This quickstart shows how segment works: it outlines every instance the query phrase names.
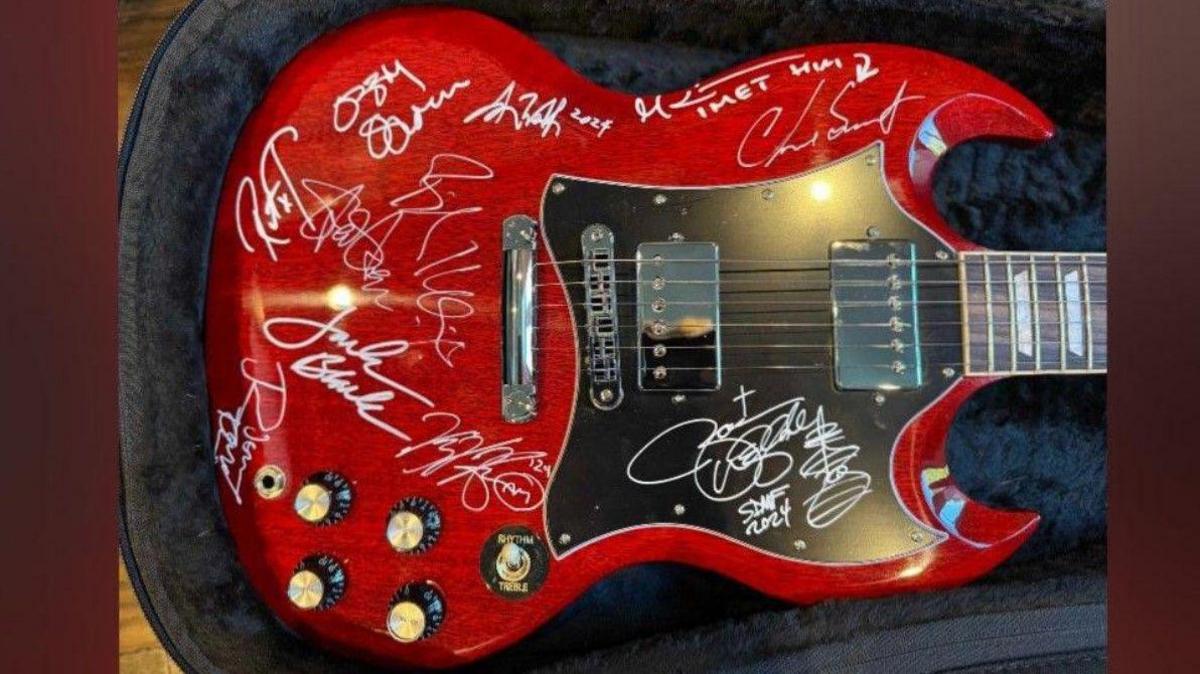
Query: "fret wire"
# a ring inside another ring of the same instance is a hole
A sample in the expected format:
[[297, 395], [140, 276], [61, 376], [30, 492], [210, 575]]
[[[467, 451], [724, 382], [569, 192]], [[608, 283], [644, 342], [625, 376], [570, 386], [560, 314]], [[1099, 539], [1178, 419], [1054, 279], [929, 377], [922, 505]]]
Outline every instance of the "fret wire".
[[1084, 319], [1084, 326], [1086, 333], [1087, 366], [1089, 370], [1094, 369], [1094, 352], [1093, 335], [1091, 319], [1090, 284], [1087, 260], [1083, 259], [1081, 264], [1083, 281], [1084, 303], [1085, 318]]
[[1060, 369], [1065, 371], [1067, 368], [1067, 363], [1066, 352], [1067, 348], [1066, 337], [1067, 324], [1065, 312], [1064, 291], [1060, 254], [1054, 254], [1056, 285], [1056, 290], [1058, 297], [1058, 307], [1060, 323], [1059, 345], [1060, 365]]
[[1029, 256], [1030, 292], [1031, 300], [1030, 309], [1033, 332], [1035, 361], [1035, 371], [1041, 371], [1041, 346], [1040, 309], [1038, 287], [1038, 278], [1033, 254]]
[[[968, 325], [970, 314], [970, 306], [969, 301], [963, 302], [961, 307], [962, 323], [961, 327], [963, 344], [963, 355], [964, 369], [966, 373], [970, 373], [972, 363], [970, 347], [970, 326]], [[967, 254], [961, 252], [958, 258], [960, 279], [960, 297], [964, 298], [968, 298], [966, 281], [967, 280], [966, 265], [966, 260]]]
[[1015, 285], [1013, 279], [1012, 257], [1011, 254], [1005, 254], [1005, 258], [1008, 292], [1008, 298], [1010, 311], [1009, 316], [1009, 344], [1011, 355], [1011, 367], [1012, 371], [1018, 371], [1016, 328], [1015, 322], [1016, 318], [1015, 291]]
[[984, 265], [986, 318], [988, 326], [987, 343], [988, 367], [990, 371], [995, 371], [994, 335], [993, 316], [991, 283], [990, 264]]

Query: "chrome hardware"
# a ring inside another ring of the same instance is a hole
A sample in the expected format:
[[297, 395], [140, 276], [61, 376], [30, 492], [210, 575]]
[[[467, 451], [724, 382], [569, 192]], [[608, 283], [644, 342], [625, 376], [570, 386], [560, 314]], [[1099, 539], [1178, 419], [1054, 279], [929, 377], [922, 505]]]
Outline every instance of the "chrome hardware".
[[[922, 384], [921, 353], [917, 320], [916, 250], [912, 242], [895, 240], [835, 241], [831, 247], [831, 282], [834, 316], [835, 380], [838, 387], [845, 390], [890, 390], [919, 388]], [[891, 349], [878, 349], [871, 345], [888, 343]]]
[[312, 571], [306, 569], [302, 569], [293, 574], [289, 582], [287, 593], [289, 600], [298, 608], [302, 610], [309, 610], [316, 609], [323, 601], [325, 594], [324, 584], [320, 577]]
[[643, 390], [676, 391], [712, 391], [719, 388], [721, 379], [720, 367], [718, 247], [712, 242], [669, 241], [644, 243], [637, 248], [637, 297], [639, 328], [638, 356], [639, 384]]
[[536, 413], [536, 393], [534, 355], [536, 316], [535, 221], [524, 215], [514, 215], [505, 219], [503, 226], [504, 275], [503, 279], [502, 390], [502, 417], [508, 423], [522, 423], [531, 420]]
[[277, 465], [269, 464], [259, 469], [255, 474], [254, 483], [256, 491], [260, 497], [268, 500], [277, 498], [285, 491], [286, 477], [283, 471]]
[[614, 242], [612, 231], [604, 224], [591, 224], [582, 231], [581, 239], [588, 345], [586, 365], [590, 381], [590, 396], [594, 406], [602, 410], [612, 410], [619, 406], [623, 397], [620, 362], [620, 348], [617, 307], [617, 285], [615, 281]]

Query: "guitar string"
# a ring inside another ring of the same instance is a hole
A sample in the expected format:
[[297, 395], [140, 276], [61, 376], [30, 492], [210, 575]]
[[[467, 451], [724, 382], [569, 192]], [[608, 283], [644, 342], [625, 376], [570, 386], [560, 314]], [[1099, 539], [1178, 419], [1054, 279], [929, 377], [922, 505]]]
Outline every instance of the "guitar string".
[[[772, 343], [764, 344], [748, 343], [712, 345], [677, 345], [668, 347], [669, 351], [683, 350], [746, 349], [803, 349], [826, 350], [834, 347], [861, 348], [873, 348], [889, 350], [895, 350], [895, 345], [883, 343], [836, 344], [832, 341], [820, 343]], [[959, 342], [923, 342], [917, 344], [917, 348], [960, 348], [964, 345]], [[535, 346], [534, 351], [561, 352], [574, 352], [575, 348], [568, 346], [541, 347]], [[618, 345], [610, 348], [624, 350], [653, 349], [653, 345]], [[1012, 340], [993, 340], [992, 344], [1006, 346], [1016, 343]], [[1093, 346], [1106, 346], [1106, 340], [1093, 341]], [[913, 345], [906, 345], [906, 349]]]
[[[911, 328], [913, 323], [901, 321], [896, 323], [886, 322], [816, 322], [812, 323], [792, 322], [736, 323], [719, 321], [715, 323], [699, 320], [680, 324], [686, 330], [714, 326], [722, 328], [737, 328], [742, 327], [765, 328], [783, 327], [788, 328], [810, 328], [814, 329], [866, 327], [895, 328]], [[1011, 321], [943, 321], [918, 320], [918, 324], [924, 326], [986, 326], [990, 327], [1010, 325], [1021, 326]], [[1091, 326], [1099, 321], [1082, 318], [1076, 320], [1054, 320], [1053, 324], [1080, 325]], [[640, 326], [623, 324], [615, 328], [623, 331], [630, 330], [641, 331]], [[537, 330], [562, 330], [565, 326], [532, 326]], [[571, 326], [578, 330], [590, 328], [587, 324]], [[661, 321], [667, 329], [675, 325], [668, 321]], [[1054, 327], [1046, 320], [1043, 327]]]
[[[667, 306], [715, 306], [780, 305], [800, 305], [818, 307], [814, 309], [799, 310], [782, 307], [774, 311], [781, 313], [800, 311], [823, 311], [820, 307], [829, 309], [834, 306], [855, 308], [890, 307], [892, 303], [888, 301], [858, 301], [836, 302], [832, 300], [721, 300], [717, 302], [680, 300], [666, 302]], [[901, 303], [906, 306], [950, 305], [985, 306], [989, 303], [986, 299], [950, 300], [919, 300], [913, 301], [900, 299]], [[578, 302], [541, 302], [538, 307], [588, 307], [589, 303], [585, 301]], [[1039, 300], [1022, 301], [1022, 305], [1032, 304], [1058, 306], [1067, 300]], [[654, 302], [615, 302], [617, 307], [655, 307]], [[994, 306], [1007, 305], [1009, 300], [992, 299], [990, 303]], [[1093, 300], [1087, 304], [1094, 306], [1106, 306], [1106, 300]]]
[[[789, 283], [822, 283], [826, 285], [813, 287], [777, 289], [781, 292], [816, 291], [830, 291], [834, 285], [841, 287], [862, 288], [887, 287], [891, 285], [924, 287], [931, 286], [983, 286], [989, 283], [985, 281], [936, 279], [908, 281], [902, 279], [878, 281], [844, 280], [838, 281], [830, 281], [823, 279], [802, 279], [795, 281], [785, 281]], [[716, 285], [723, 286], [731, 284], [779, 285], [786, 282], [777, 280], [750, 280], [677, 280], [665, 281], [670, 285]], [[618, 277], [613, 280], [605, 280], [603, 284], [651, 284], [653, 279], [636, 279], [625, 277]], [[592, 281], [561, 281], [557, 282], [534, 284], [538, 288], [546, 288], [563, 286], [590, 285]], [[1023, 283], [1027, 285], [1057, 285], [1055, 280], [1043, 280], [1019, 282], [1014, 280], [1013, 283]], [[1090, 280], [1088, 286], [1092, 288], [1107, 286], [1106, 280]], [[1003, 287], [1009, 285], [1010, 281], [992, 282], [992, 287]]]
[[[980, 254], [971, 254], [967, 257], [940, 259], [926, 259], [864, 260], [821, 258], [703, 258], [677, 258], [657, 260], [652, 258], [573, 259], [536, 262], [536, 266], [563, 266], [571, 264], [607, 263], [652, 265], [663, 264], [688, 263], [725, 265], [726, 263], [749, 264], [788, 263], [814, 266], [800, 269], [827, 270], [832, 265], [859, 266], [896, 266], [920, 265], [957, 267], [966, 266], [1004, 265], [1011, 262], [1023, 265], [1037, 264], [1044, 268], [1051, 266], [1056, 262], [1061, 265], [1087, 266], [1091, 267], [1106, 266], [1107, 253], [1012, 253], [989, 259], [974, 259]], [[1086, 258], [1082, 259], [1068, 259], [1064, 258]]]

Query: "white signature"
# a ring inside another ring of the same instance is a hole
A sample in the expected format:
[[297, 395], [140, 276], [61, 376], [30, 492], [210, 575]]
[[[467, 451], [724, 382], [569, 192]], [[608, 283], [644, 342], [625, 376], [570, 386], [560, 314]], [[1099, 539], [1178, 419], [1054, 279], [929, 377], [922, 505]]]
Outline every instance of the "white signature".
[[[560, 117], [570, 104], [566, 97], [553, 97], [543, 100], [538, 93], [530, 91], [517, 96], [515, 106], [513, 100], [517, 86], [515, 81], [511, 81], [493, 101], [474, 110], [464, 117], [462, 123], [469, 124], [478, 120], [485, 123], [500, 124], [508, 121], [517, 132], [527, 128], [539, 129], [543, 139], [551, 134], [558, 138], [562, 129]], [[572, 107], [566, 117], [582, 127], [595, 131], [598, 138], [613, 126], [612, 120], [587, 114], [577, 107]]]
[[543, 451], [518, 451], [515, 447], [523, 438], [514, 438], [489, 444], [477, 430], [461, 430], [462, 422], [458, 415], [446, 412], [437, 411], [424, 414], [422, 421], [442, 421], [446, 426], [435, 437], [417, 444], [407, 446], [397, 452], [396, 457], [425, 462], [420, 465], [403, 469], [406, 474], [417, 473], [424, 477], [441, 476], [438, 486], [462, 480], [461, 502], [464, 507], [474, 512], [482, 511], [490, 504], [493, 497], [509, 509], [516, 511], [534, 510], [541, 505], [545, 496], [544, 476], [548, 471]]
[[[758, 93], [768, 91], [770, 81], [774, 67], [784, 63], [788, 67], [782, 73], [797, 77], [819, 74], [832, 69], [843, 69], [844, 65], [841, 57], [810, 59], [803, 53], [780, 57], [741, 68], [714, 79], [699, 83], [677, 94], [657, 95], [648, 100], [642, 97], [634, 98], [635, 113], [643, 124], [654, 118], [671, 119], [676, 112], [692, 109], [702, 120], [714, 116], [726, 108], [751, 99]], [[853, 53], [856, 81], [860, 83], [879, 73], [878, 69], [873, 67], [870, 55], [862, 52]]]
[[[756, 391], [741, 387], [741, 393], [733, 399], [741, 403], [741, 415], [736, 421], [721, 423], [711, 418], [695, 418], [678, 423], [659, 433], [634, 454], [627, 466], [626, 476], [637, 485], [658, 485], [690, 478], [701, 495], [713, 502], [726, 502], [741, 498], [753, 489], [772, 487], [792, 474], [795, 458], [782, 446], [797, 437], [803, 437], [803, 449], [809, 452], [796, 474], [803, 478], [821, 481], [818, 491], [804, 501], [806, 522], [813, 528], [823, 528], [835, 522], [870, 492], [871, 477], [865, 472], [851, 469], [848, 464], [861, 452], [858, 445], [845, 443], [844, 432], [838, 423], [825, 420], [823, 405], [811, 411], [804, 407], [805, 397], [795, 397], [751, 415], [746, 400]], [[676, 450], [684, 442], [695, 442], [696, 453], [682, 467], [671, 469], [671, 462], [688, 455]]]
[[[417, 301], [419, 309], [438, 318], [441, 326], [437, 349], [439, 356], [450, 365], [450, 354], [463, 347], [459, 340], [444, 346], [440, 338], [454, 329], [447, 327], [448, 321], [474, 313], [467, 300], [472, 294], [461, 290], [432, 287], [433, 278], [476, 271], [478, 264], [431, 271], [448, 260], [424, 261], [429, 247], [439, 227], [452, 218], [482, 212], [482, 206], [451, 206], [442, 192], [444, 182], [489, 180], [495, 176], [491, 168], [476, 159], [451, 153], [434, 154], [414, 190], [388, 201], [389, 211], [377, 217], [363, 205], [364, 186], [342, 187], [320, 179], [301, 179], [299, 191], [279, 155], [277, 143], [282, 138], [299, 139], [298, 131], [289, 125], [274, 133], [264, 146], [257, 178], [244, 177], [239, 186], [235, 213], [236, 228], [243, 247], [252, 254], [260, 244], [274, 262], [278, 260], [277, 249], [292, 242], [281, 226], [285, 218], [293, 215], [299, 219], [298, 236], [313, 243], [314, 253], [327, 243], [341, 250], [344, 267], [361, 275], [363, 292], [371, 295], [374, 305], [391, 311], [386, 299], [390, 291], [383, 285], [393, 274], [386, 264], [385, 245], [401, 223], [414, 220], [419, 225], [428, 223], [416, 258], [425, 265], [413, 275], [422, 279], [426, 291]], [[470, 241], [464, 250], [452, 253], [450, 258], [459, 259], [478, 248]], [[249, 233], [245, 213], [252, 214], [253, 230]]]
[[460, 287], [448, 287], [452, 282], [461, 281], [481, 268], [480, 264], [472, 261], [480, 247], [473, 239], [436, 258], [430, 251], [442, 247], [438, 236], [441, 225], [455, 217], [482, 212], [481, 206], [450, 207], [440, 188], [446, 181], [470, 181], [491, 179], [495, 174], [487, 165], [465, 156], [445, 153], [435, 156], [419, 182], [418, 188], [391, 201], [399, 216], [427, 218], [429, 223], [414, 260], [423, 265], [412, 273], [421, 283], [422, 292], [416, 299], [417, 309], [438, 321], [438, 332], [433, 341], [436, 353], [448, 367], [453, 367], [452, 355], [466, 347], [465, 341], [456, 337], [458, 330], [452, 323], [468, 318], [476, 312], [471, 301], [476, 293]]
[[[409, 105], [404, 117], [380, 112], [390, 93], [390, 85], [402, 77], [423, 94], [428, 92], [428, 86], [397, 59], [391, 65], [385, 64], [362, 81], [337, 97], [333, 104], [333, 128], [341, 134], [357, 126], [356, 133], [365, 140], [368, 154], [375, 159], [382, 159], [390, 155], [400, 155], [407, 149], [414, 136], [424, 128], [426, 114], [440, 108], [458, 92], [471, 84], [469, 79], [455, 81], [425, 98], [422, 102]], [[375, 111], [360, 122], [364, 101], [368, 98]]]
[[[812, 107], [827, 82], [822, 79], [815, 87], [799, 115], [786, 130], [780, 120], [784, 113], [783, 105], [770, 107], [752, 123], [737, 147], [736, 160], [742, 168], [767, 167], [783, 155], [816, 146], [819, 140], [833, 141], [843, 136], [867, 129], [877, 129], [882, 136], [890, 134], [901, 107], [904, 103], [924, 98], [924, 96], [906, 94], [908, 81], [901, 82], [890, 103], [877, 114], [867, 119], [853, 120], [841, 112], [837, 107], [847, 93], [858, 88], [860, 81], [854, 80], [848, 81], [833, 98], [828, 108], [828, 115], [839, 123], [823, 130], [807, 123]], [[871, 77], [875, 73], [868, 71], [864, 76]]]
[[240, 362], [241, 377], [249, 383], [243, 402], [233, 411], [218, 410], [215, 434], [214, 460], [238, 504], [242, 503], [240, 491], [246, 469], [259, 445], [270, 439], [270, 434], [283, 423], [287, 396], [283, 369], [276, 363], [274, 379], [262, 379], [253, 372], [254, 360], [246, 358]]
[[[302, 378], [318, 381], [353, 405], [359, 417], [405, 442], [412, 440], [409, 435], [378, 416], [399, 394], [431, 408], [435, 405], [429, 398], [380, 372], [385, 360], [406, 353], [412, 345], [408, 340], [389, 340], [363, 344], [338, 325], [358, 309], [352, 306], [340, 312], [326, 322], [299, 317], [274, 317], [263, 322], [262, 331], [268, 342], [284, 350], [304, 349], [322, 341], [334, 348], [334, 352], [322, 351], [303, 356], [291, 363], [290, 370]], [[366, 383], [360, 375], [380, 386], [370, 391], [361, 390]]]
[[767, 492], [749, 499], [740, 505], [737, 512], [743, 517], [742, 523], [745, 527], [745, 535], [750, 536], [759, 535], [771, 529], [781, 527], [790, 528], [791, 503], [785, 493], [792, 485], [784, 483]]

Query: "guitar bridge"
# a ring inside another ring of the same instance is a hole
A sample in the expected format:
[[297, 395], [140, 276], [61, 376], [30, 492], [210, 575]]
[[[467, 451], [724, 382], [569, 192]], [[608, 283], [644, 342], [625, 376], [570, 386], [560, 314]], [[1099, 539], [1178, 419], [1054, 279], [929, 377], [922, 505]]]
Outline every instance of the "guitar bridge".
[[617, 298], [612, 231], [603, 224], [592, 224], [582, 231], [581, 240], [587, 322], [588, 354], [587, 368], [590, 381], [590, 397], [594, 406], [602, 410], [612, 410], [619, 406], [623, 397], [620, 363], [620, 348], [618, 331]]

